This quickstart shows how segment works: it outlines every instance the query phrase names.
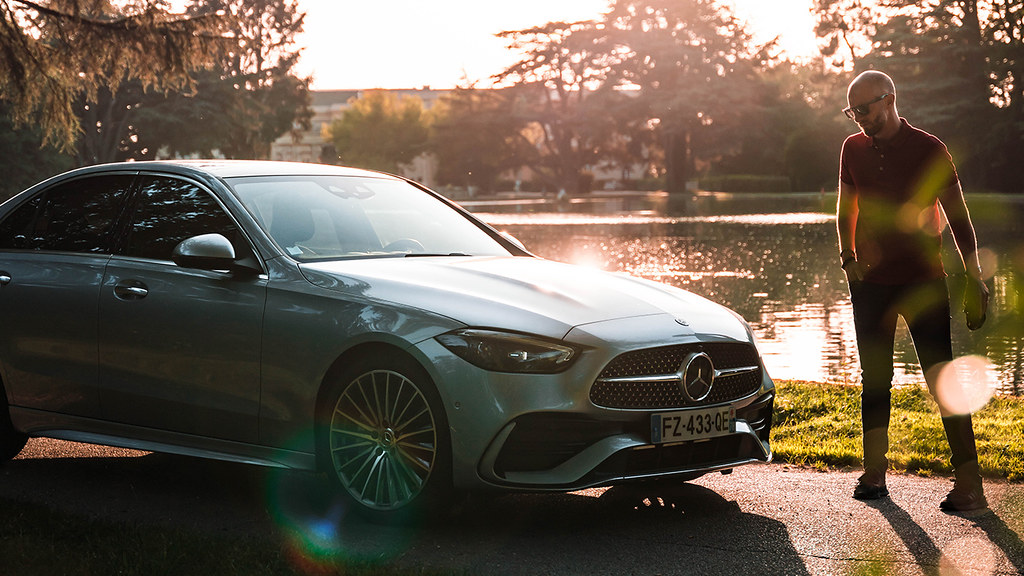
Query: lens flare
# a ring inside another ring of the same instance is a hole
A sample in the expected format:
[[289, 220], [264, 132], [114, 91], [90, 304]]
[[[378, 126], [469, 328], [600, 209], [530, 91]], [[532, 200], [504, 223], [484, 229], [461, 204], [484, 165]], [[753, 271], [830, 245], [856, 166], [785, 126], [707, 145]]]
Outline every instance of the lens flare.
[[992, 397], [998, 385], [996, 368], [986, 357], [971, 355], [957, 358], [942, 367], [937, 377], [935, 388], [936, 400], [944, 414], [969, 414], [983, 407]]
[[[285, 542], [285, 551], [290, 562], [304, 574], [337, 573], [337, 566], [353, 565], [370, 566], [386, 563], [407, 550], [410, 545], [411, 531], [403, 527], [377, 526], [369, 524], [351, 509], [351, 503], [340, 493], [341, 489], [321, 474], [285, 469], [267, 469], [263, 489], [266, 511]], [[312, 429], [296, 435], [287, 446], [297, 452], [308, 451], [315, 443]]]

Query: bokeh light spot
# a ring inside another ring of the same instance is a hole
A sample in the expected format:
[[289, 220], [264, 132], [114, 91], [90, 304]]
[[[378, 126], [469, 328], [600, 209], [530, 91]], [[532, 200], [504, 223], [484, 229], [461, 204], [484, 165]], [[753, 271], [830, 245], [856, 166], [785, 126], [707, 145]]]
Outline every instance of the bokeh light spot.
[[994, 365], [985, 357], [974, 355], [957, 358], [943, 366], [940, 371], [936, 383], [936, 400], [945, 414], [966, 414], [974, 412], [983, 407], [992, 397], [997, 386], [997, 374]]
[[979, 248], [978, 252], [978, 256], [986, 279], [992, 278], [997, 270], [998, 269], [999, 259], [998, 255], [993, 250], [986, 248]]

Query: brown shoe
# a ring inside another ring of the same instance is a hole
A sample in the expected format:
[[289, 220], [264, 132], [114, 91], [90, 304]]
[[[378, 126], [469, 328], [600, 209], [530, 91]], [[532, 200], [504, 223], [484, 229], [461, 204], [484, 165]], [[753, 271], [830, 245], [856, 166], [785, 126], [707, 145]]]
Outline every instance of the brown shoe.
[[886, 497], [889, 493], [886, 486], [885, 479], [885, 472], [876, 470], [867, 470], [860, 477], [853, 493], [853, 498], [860, 500], [875, 500]]
[[980, 478], [958, 478], [955, 481], [954, 487], [939, 504], [941, 510], [949, 512], [961, 512], [977, 510], [987, 508], [988, 504], [984, 495], [982, 483]]

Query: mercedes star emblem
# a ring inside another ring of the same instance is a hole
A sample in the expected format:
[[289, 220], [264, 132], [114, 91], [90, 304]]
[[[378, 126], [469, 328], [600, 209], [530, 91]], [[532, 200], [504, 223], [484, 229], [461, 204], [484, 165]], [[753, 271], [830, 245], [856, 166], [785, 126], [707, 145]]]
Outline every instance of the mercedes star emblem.
[[688, 355], [682, 366], [681, 389], [685, 396], [692, 402], [700, 402], [709, 396], [714, 381], [715, 371], [713, 364], [709, 356], [703, 352], [696, 352]]

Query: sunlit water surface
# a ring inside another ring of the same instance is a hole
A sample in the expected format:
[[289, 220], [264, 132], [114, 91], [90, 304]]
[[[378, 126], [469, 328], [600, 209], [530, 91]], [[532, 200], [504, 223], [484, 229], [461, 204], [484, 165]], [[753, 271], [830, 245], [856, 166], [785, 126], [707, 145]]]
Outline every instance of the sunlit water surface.
[[[518, 237], [534, 254], [550, 259], [628, 273], [690, 290], [734, 309], [750, 322], [772, 378], [853, 384], [859, 383], [859, 364], [848, 288], [839, 264], [833, 213], [835, 195], [806, 194], [764, 195], [704, 194], [687, 198], [681, 207], [668, 211], [664, 195], [625, 197], [593, 197], [567, 204], [510, 202], [506, 203], [466, 202], [468, 207], [497, 228]], [[987, 324], [976, 332], [967, 331], [961, 310], [953, 309], [954, 352], [959, 356], [979, 355], [989, 363], [982, 376], [986, 386], [1002, 394], [1022, 395], [1024, 366], [1021, 281], [1024, 268], [1024, 246], [1016, 229], [1024, 213], [1024, 199], [991, 196], [967, 197], [983, 251], [988, 257], [993, 297]], [[924, 380], [906, 328], [901, 321], [897, 334], [895, 385], [923, 384]], [[957, 260], [949, 233], [944, 241], [948, 271], [954, 272]]]

